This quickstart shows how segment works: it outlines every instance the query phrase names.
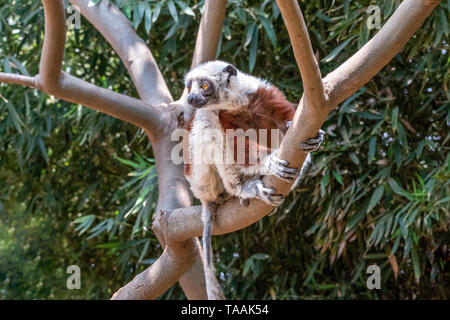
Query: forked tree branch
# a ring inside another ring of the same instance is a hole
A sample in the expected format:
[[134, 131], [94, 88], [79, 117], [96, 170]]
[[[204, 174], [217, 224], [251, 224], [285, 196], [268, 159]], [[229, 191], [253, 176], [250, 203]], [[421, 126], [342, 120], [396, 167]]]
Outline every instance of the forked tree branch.
[[173, 100], [165, 81], [150, 50], [144, 41], [140, 38], [132, 27], [130, 22], [118, 8], [110, 1], [102, 1], [98, 4], [89, 6], [90, 0], [68, 0], [74, 5], [78, 6], [82, 14], [102, 35], [110, 44], [119, 56], [129, 72], [139, 94], [142, 100], [153, 105], [158, 105], [164, 103], [168, 104]]
[[[324, 112], [313, 112], [318, 109], [308, 105], [311, 98], [301, 100], [292, 125], [282, 143], [280, 150], [280, 157], [287, 160], [291, 166], [301, 167], [307, 155], [300, 151], [299, 143], [307, 138], [315, 136], [328, 115], [336, 105], [354, 92], [387, 64], [393, 56], [399, 52], [404, 45], [440, 1], [418, 0], [405, 0], [386, 24], [377, 34], [378, 38], [370, 42], [327, 78], [326, 92], [332, 99], [324, 102], [322, 108]], [[247, 207], [240, 206], [239, 200], [235, 199], [228, 202], [219, 207], [213, 222], [213, 235], [229, 233], [246, 227], [264, 217], [273, 208], [258, 200], [252, 200]], [[177, 243], [202, 234], [201, 207], [197, 206], [188, 208], [175, 210], [162, 217], [162, 223], [166, 225], [163, 231], [166, 241]], [[265, 184], [276, 189], [279, 193], [286, 194], [292, 184], [267, 175], [264, 179]], [[302, 47], [306, 50], [298, 50], [298, 57], [302, 57], [309, 50], [308, 46], [304, 47], [305, 43], [298, 45], [299, 39], [293, 40], [291, 35], [294, 50]], [[163, 280], [152, 279], [152, 284], [159, 288], [168, 286]], [[309, 67], [300, 67], [303, 79], [315, 79], [307, 77]], [[303, 27], [296, 31], [300, 37], [306, 37], [306, 31]], [[157, 270], [152, 271], [153, 265], [146, 272], [157, 275]], [[159, 268], [159, 264], [155, 264], [155, 269]], [[289, 34], [295, 34], [293, 29]], [[317, 72], [314, 66], [312, 72]]]
[[[185, 207], [184, 202], [176, 201], [180, 194], [190, 193], [184, 175], [182, 166], [175, 166], [171, 161], [169, 156], [164, 157], [164, 153], [170, 155], [171, 148], [177, 143], [160, 142], [154, 146], [158, 172], [165, 172], [164, 176], [158, 174], [159, 193], [160, 197], [154, 218], [153, 229], [160, 243], [165, 249], [160, 259], [173, 261], [169, 269], [165, 270], [167, 274], [161, 275], [158, 267], [165, 264], [159, 264], [152, 266], [136, 276], [132, 281], [120, 289], [113, 295], [112, 299], [151, 299], [157, 297], [162, 288], [169, 288], [179, 278], [172, 276], [187, 271], [179, 280], [188, 298], [193, 299], [207, 299], [205, 284], [205, 279], [201, 257], [201, 245], [197, 238], [187, 238], [182, 241], [173, 241], [166, 239], [163, 234], [167, 234], [167, 215], [161, 216], [163, 210], [172, 210], [176, 208]], [[193, 56], [192, 67], [215, 58], [223, 24], [226, 8], [226, 0], [207, 0], [205, 4], [200, 24]], [[171, 105], [176, 114], [184, 116], [184, 122], [188, 121], [192, 115], [192, 106], [174, 101]], [[173, 248], [183, 248], [187, 250], [173, 250]], [[171, 181], [175, 181], [179, 185], [175, 186]], [[149, 290], [139, 290], [143, 286]], [[179, 100], [183, 100], [183, 94]]]
[[80, 104], [90, 108], [110, 115], [143, 128], [152, 128], [160, 126], [163, 121], [162, 110], [153, 107], [137, 99], [129, 97], [95, 85], [72, 76], [61, 71], [65, 44], [65, 29], [66, 23], [63, 2], [59, 0], [42, 0], [45, 18], [45, 30], [44, 43], [41, 56], [40, 67], [40, 74], [33, 77], [29, 77], [20, 75], [0, 73], [0, 82], [24, 85], [29, 87], [38, 89], [46, 93], [76, 104]]

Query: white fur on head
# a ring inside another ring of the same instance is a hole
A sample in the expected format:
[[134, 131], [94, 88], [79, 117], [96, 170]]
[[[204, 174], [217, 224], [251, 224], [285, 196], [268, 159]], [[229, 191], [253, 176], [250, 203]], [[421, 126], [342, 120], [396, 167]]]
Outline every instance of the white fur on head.
[[185, 78], [185, 86], [187, 87], [190, 82], [199, 79], [208, 79], [214, 84], [219, 103], [216, 104], [222, 108], [225, 107], [224, 102], [227, 106], [232, 107], [246, 105], [248, 102], [248, 95], [255, 93], [260, 86], [266, 87], [271, 85], [268, 82], [244, 73], [235, 68], [237, 72], [237, 76], [229, 76], [229, 73], [223, 70], [230, 65], [230, 63], [218, 60], [214, 60], [200, 65], [190, 71]]

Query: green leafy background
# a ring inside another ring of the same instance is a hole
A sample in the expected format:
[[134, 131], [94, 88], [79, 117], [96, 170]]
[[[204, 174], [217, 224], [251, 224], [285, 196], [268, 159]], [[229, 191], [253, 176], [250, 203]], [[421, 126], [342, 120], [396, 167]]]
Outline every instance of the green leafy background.
[[[289, 196], [278, 212], [241, 231], [213, 239], [218, 271], [227, 297], [233, 299], [386, 299], [449, 298], [450, 269], [449, 158], [450, 118], [449, 85], [449, 0], [443, 0], [401, 52], [375, 77], [331, 114], [322, 128], [328, 133], [321, 150], [313, 154], [314, 163], [303, 182]], [[151, 146], [142, 131], [128, 124], [80, 106], [61, 101], [40, 92], [18, 86], [0, 84], [0, 299], [105, 299], [134, 276], [155, 261], [162, 251], [150, 227], [158, 193]], [[229, 0], [218, 57], [231, 62], [240, 69], [269, 80], [280, 87], [292, 101], [298, 101], [302, 93], [301, 80], [279, 9], [272, 1], [249, 1]], [[183, 77], [190, 64], [203, 1], [172, 0], [160, 1], [114, 1], [127, 16], [141, 37], [149, 44], [174, 96], [178, 96], [183, 88]], [[323, 75], [332, 71], [366, 43], [378, 30], [367, 30], [365, 8], [371, 4], [380, 5], [383, 24], [401, 1], [300, 1]], [[40, 0], [0, 0], [0, 71], [36, 75], [43, 41], [44, 18]], [[81, 29], [69, 31], [63, 69], [83, 79], [124, 94], [138, 96], [120, 59], [96, 30], [82, 17]], [[73, 264], [81, 266], [82, 290], [68, 290], [66, 268]], [[381, 290], [368, 290], [366, 268], [375, 263], [381, 267]], [[185, 297], [178, 284], [160, 298], [180, 299]]]

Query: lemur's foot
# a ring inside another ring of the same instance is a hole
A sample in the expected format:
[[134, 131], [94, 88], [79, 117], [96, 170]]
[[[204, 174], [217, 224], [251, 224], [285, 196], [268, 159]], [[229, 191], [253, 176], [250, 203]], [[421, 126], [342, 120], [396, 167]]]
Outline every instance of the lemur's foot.
[[284, 196], [280, 194], [275, 194], [275, 190], [272, 188], [268, 188], [264, 186], [263, 182], [259, 179], [253, 181], [256, 187], [256, 193], [255, 197], [263, 201], [268, 204], [276, 207], [282, 204], [284, 200]]
[[266, 162], [266, 168], [272, 173], [280, 179], [288, 181], [291, 181], [297, 178], [299, 171], [297, 168], [292, 168], [288, 166], [288, 162], [279, 158], [277, 149], [270, 154]]
[[301, 143], [300, 146], [303, 152], [307, 153], [317, 151], [320, 147], [320, 146], [324, 139], [325, 133], [323, 130], [319, 130], [319, 131], [316, 137], [308, 139], [304, 142]]

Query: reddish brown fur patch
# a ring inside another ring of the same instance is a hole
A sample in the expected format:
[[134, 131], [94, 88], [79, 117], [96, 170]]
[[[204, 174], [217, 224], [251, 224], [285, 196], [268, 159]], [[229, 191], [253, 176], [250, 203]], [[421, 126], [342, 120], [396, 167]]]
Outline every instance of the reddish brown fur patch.
[[[219, 118], [224, 131], [228, 129], [241, 129], [245, 131], [249, 129], [255, 129], [257, 134], [258, 141], [250, 141], [250, 137], [245, 137], [245, 164], [248, 166], [251, 152], [255, 152], [259, 154], [263, 147], [259, 143], [260, 139], [258, 129], [268, 129], [267, 133], [268, 153], [270, 153], [271, 144], [270, 146], [271, 138], [270, 129], [279, 129], [284, 135], [286, 131], [286, 122], [292, 120], [295, 113], [295, 110], [292, 103], [289, 102], [281, 91], [275, 87], [266, 88], [261, 86], [256, 92], [249, 97], [249, 104], [241, 109], [234, 111], [220, 111]], [[237, 137], [234, 137], [234, 158], [237, 162]]]

